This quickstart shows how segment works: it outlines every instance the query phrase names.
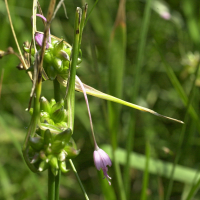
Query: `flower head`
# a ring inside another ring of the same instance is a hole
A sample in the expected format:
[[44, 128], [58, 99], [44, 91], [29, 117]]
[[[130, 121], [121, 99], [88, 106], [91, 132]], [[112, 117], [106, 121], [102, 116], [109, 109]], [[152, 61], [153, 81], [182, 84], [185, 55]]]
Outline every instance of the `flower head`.
[[102, 149], [98, 148], [94, 151], [93, 155], [94, 161], [94, 163], [97, 169], [98, 170], [102, 169], [105, 177], [103, 178], [107, 177], [106, 178], [108, 181], [109, 185], [111, 185], [111, 182], [108, 180], [112, 178], [108, 176], [107, 172], [108, 170], [107, 165], [109, 166], [113, 165], [112, 164], [111, 160], [107, 153], [105, 153]]

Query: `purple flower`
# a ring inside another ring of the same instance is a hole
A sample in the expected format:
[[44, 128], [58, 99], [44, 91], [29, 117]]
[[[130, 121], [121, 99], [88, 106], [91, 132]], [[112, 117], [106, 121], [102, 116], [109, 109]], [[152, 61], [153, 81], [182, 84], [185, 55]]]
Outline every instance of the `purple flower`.
[[98, 170], [102, 169], [105, 177], [103, 178], [107, 177], [106, 178], [108, 181], [109, 185], [111, 185], [111, 182], [108, 180], [112, 178], [108, 176], [107, 172], [108, 170], [107, 165], [110, 166], [112, 165], [111, 159], [109, 158], [108, 154], [103, 151], [102, 149], [98, 148], [97, 147], [93, 154], [94, 162], [95, 165], [97, 169]]
[[[44, 35], [43, 33], [35, 33], [35, 40], [40, 47], [42, 46], [43, 39]], [[49, 47], [48, 41], [50, 44], [51, 42], [50, 29], [49, 31], [49, 37], [47, 42], [46, 43], [46, 49], [50, 48]], [[47, 21], [45, 17], [43, 15], [37, 14], [35, 15], [41, 18], [46, 22]], [[32, 17], [31, 20], [32, 22]]]
[[[42, 46], [43, 38], [43, 34], [39, 33], [36, 33], [35, 36], [35, 40], [40, 47]], [[47, 50], [49, 48], [49, 44], [47, 42], [46, 46]]]

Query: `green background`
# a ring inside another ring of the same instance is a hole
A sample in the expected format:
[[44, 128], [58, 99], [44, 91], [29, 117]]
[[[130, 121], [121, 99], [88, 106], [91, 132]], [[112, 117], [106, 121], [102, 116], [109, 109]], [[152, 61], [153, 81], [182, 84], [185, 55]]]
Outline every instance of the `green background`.
[[[135, 126], [134, 143], [132, 151], [145, 158], [145, 150], [147, 142], [150, 147], [150, 157], [162, 161], [173, 163], [177, 155], [181, 155], [178, 164], [189, 168], [183, 170], [175, 179], [169, 199], [173, 200], [184, 199], [184, 194], [191, 190], [193, 176], [181, 181], [190, 168], [194, 174], [199, 170], [200, 164], [199, 147], [200, 143], [199, 132], [199, 93], [198, 74], [194, 90], [194, 94], [191, 103], [196, 113], [197, 118], [188, 113], [185, 105], [182, 91], [186, 94], [186, 98], [190, 98], [190, 93], [199, 57], [200, 2], [196, 0], [171, 0], [167, 1], [172, 16], [170, 20], [163, 19], [158, 13], [160, 8], [151, 6], [145, 47], [142, 53], [142, 59], [138, 83], [138, 92], [135, 102], [132, 102], [133, 89], [136, 77], [136, 66], [138, 62], [139, 46], [141, 41], [142, 25], [146, 1], [126, 0], [126, 30], [125, 63], [122, 67], [124, 74], [122, 80], [114, 80], [113, 85], [117, 86], [109, 89], [111, 73], [121, 70], [117, 63], [109, 70], [110, 49], [109, 47], [111, 34], [117, 13], [119, 1], [113, 0], [100, 0], [92, 11], [84, 29], [81, 46], [83, 59], [77, 74], [84, 83], [106, 93], [112, 93], [111, 89], [116, 90], [122, 88], [122, 99], [151, 109], [161, 114], [178, 119], [183, 120], [188, 116], [184, 131], [181, 130], [183, 125], [136, 110], [134, 120]], [[47, 193], [47, 173], [33, 174], [24, 163], [21, 153], [21, 148], [31, 116], [24, 110], [27, 108], [32, 85], [25, 71], [20, 71], [16, 67], [19, 63], [18, 57], [10, 55], [0, 59], [0, 75], [3, 77], [0, 104], [0, 199], [11, 200], [25, 200], [46, 199]], [[114, 199], [120, 199], [114, 171], [114, 167], [109, 168], [108, 174], [112, 177], [112, 186], [108, 185], [107, 181], [102, 179], [102, 174], [97, 171], [93, 163], [93, 147], [87, 110], [83, 95], [77, 92], [76, 94], [74, 139], [82, 152], [73, 161], [87, 193], [91, 200]], [[32, 28], [31, 24], [32, 8], [32, 1], [18, 1], [10, 0], [9, 4], [11, 15], [19, 44], [22, 46], [23, 42], [31, 40]], [[107, 101], [88, 96], [93, 120], [94, 129], [99, 146], [106, 144], [110, 147], [111, 141], [109, 126], [109, 119]], [[76, 6], [82, 7], [86, 1], [65, 1], [68, 19], [64, 16], [64, 9], [61, 7], [51, 25], [51, 34], [63, 39], [72, 45], [73, 39], [73, 28]], [[166, 173], [151, 172], [149, 167], [148, 189], [144, 192], [147, 199], [165, 199], [170, 179], [166, 177]], [[145, 164], [135, 157], [130, 161], [133, 163], [130, 172], [130, 194], [127, 199], [140, 199], [143, 186], [143, 177], [145, 169]], [[0, 50], [4, 51], [11, 46], [17, 53], [17, 48], [10, 27], [4, 1], [0, 1]], [[60, 194], [60, 199], [78, 200], [84, 198], [75, 176], [72, 171], [62, 175]], [[133, 122], [131, 116], [132, 109], [122, 105], [119, 116], [117, 136], [118, 140], [117, 147], [126, 149], [129, 127]], [[42, 95], [51, 100], [53, 93], [52, 83], [47, 81], [43, 85]], [[39, 1], [46, 17], [49, 1]], [[44, 31], [42, 21], [37, 18], [37, 30]], [[96, 2], [88, 0], [88, 13]], [[124, 160], [120, 165], [123, 180], [123, 173], [126, 164]], [[180, 84], [173, 82], [173, 74]], [[197, 192], [195, 199], [199, 200], [200, 196]], [[62, 94], [65, 95], [65, 88], [62, 88]], [[167, 69], [173, 71], [172, 76]], [[118, 58], [112, 55], [117, 62]], [[139, 164], [141, 168], [133, 165]], [[178, 143], [183, 139], [182, 144]], [[164, 162], [163, 167], [167, 166]]]

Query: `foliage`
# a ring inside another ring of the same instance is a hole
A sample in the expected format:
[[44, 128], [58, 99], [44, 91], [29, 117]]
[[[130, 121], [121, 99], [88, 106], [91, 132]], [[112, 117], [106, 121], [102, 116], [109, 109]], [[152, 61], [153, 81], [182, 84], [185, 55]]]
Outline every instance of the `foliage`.
[[[123, 106], [119, 108], [118, 128], [116, 134], [117, 148], [120, 148], [116, 153], [119, 168], [122, 174], [122, 181], [125, 177], [126, 162], [124, 158], [127, 145], [129, 131], [134, 131], [133, 142], [130, 154], [130, 183], [126, 187], [126, 182], [121, 182], [125, 187], [127, 199], [138, 199], [143, 198], [156, 199], [186, 199], [193, 185], [199, 181], [199, 130], [199, 114], [198, 105], [199, 101], [198, 76], [194, 87], [195, 72], [198, 64], [199, 46], [199, 24], [198, 1], [193, 0], [175, 1], [171, 0], [167, 1], [172, 18], [167, 20], [161, 17], [159, 7], [153, 0], [148, 18], [146, 40], [142, 54], [139, 76], [136, 70], [138, 63], [139, 52], [142, 30], [142, 25], [145, 13], [146, 1], [126, 0], [126, 38], [124, 66], [114, 65], [110, 68], [110, 54], [118, 61], [117, 54], [113, 56], [114, 51], [110, 51], [111, 39], [119, 5], [119, 1], [113, 0], [108, 1], [104, 0], [99, 1], [92, 10], [95, 1], [88, 0], [88, 13], [92, 11], [84, 29], [81, 46], [82, 54], [82, 61], [77, 73], [83, 82], [105, 93], [117, 95], [114, 90], [118, 91], [122, 90], [118, 97], [135, 104], [147, 107], [167, 116], [186, 121], [184, 126], [178, 123], [154, 116], [144, 112], [136, 111], [133, 115], [130, 108]], [[21, 148], [30, 119], [30, 114], [24, 110], [28, 107], [28, 101], [32, 85], [25, 71], [21, 71], [15, 68], [19, 62], [18, 58], [13, 55], [9, 55], [0, 60], [0, 73], [3, 77], [0, 101], [0, 125], [1, 137], [0, 144], [1, 156], [0, 174], [1, 180], [0, 199], [10, 200], [14, 199], [18, 200], [26, 199], [30, 200], [41, 199], [46, 199], [47, 193], [46, 172], [36, 176], [27, 168], [22, 158]], [[102, 173], [96, 171], [93, 160], [93, 148], [91, 141], [89, 121], [84, 99], [81, 93], [76, 92], [75, 121], [73, 138], [81, 152], [73, 161], [77, 171], [90, 199], [118, 199], [119, 192], [115, 167], [109, 168], [109, 174], [112, 178], [112, 187], [106, 181], [101, 179]], [[113, 141], [110, 125], [110, 115], [105, 101], [94, 97], [89, 97], [90, 107], [97, 139], [99, 144], [107, 144], [105, 148], [109, 149]], [[18, 40], [22, 47], [23, 42], [31, 39], [32, 26], [30, 18], [32, 14], [32, 1], [17, 1], [13, 0], [9, 2], [11, 15]], [[77, 6], [81, 6], [84, 1], [65, 1], [68, 19], [65, 16], [62, 6], [51, 25], [51, 34], [63, 39], [71, 45], [73, 41], [74, 23], [74, 14]], [[71, 169], [69, 173], [62, 175], [60, 195], [60, 199], [83, 199], [83, 195], [74, 174]], [[0, 36], [0, 49], [5, 51], [10, 45], [17, 53], [17, 49], [12, 35], [4, 3], [2, 0], [0, 6], [1, 29]], [[170, 192], [170, 184], [172, 180], [169, 172], [155, 170], [151, 164], [171, 171], [178, 155], [177, 170], [174, 174], [174, 183]], [[50, 101], [53, 86], [44, 82], [42, 94]], [[123, 68], [123, 76], [121, 80], [110, 83], [113, 71], [121, 71], [120, 67]], [[49, 2], [43, 0], [39, 2], [46, 17]], [[136, 98], [132, 102], [133, 97], [136, 73], [138, 77]], [[146, 185], [142, 182], [144, 173], [146, 175], [147, 189], [142, 194], [142, 188]], [[43, 25], [41, 21], [37, 20], [38, 31], [43, 31]], [[65, 96], [65, 90], [63, 86], [61, 95]], [[145, 161], [145, 154], [148, 159], [149, 167]], [[194, 199], [200, 198], [198, 191]], [[187, 109], [188, 101], [192, 106]], [[192, 89], [193, 87], [193, 95], [189, 95]], [[129, 126], [134, 123], [134, 128]], [[107, 152], [110, 156], [113, 152]]]

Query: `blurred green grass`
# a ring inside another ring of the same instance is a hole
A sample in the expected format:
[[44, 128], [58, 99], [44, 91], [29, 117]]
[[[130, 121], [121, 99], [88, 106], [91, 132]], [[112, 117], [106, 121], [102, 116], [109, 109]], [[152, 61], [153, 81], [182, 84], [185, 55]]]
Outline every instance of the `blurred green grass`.
[[[199, 27], [200, 21], [198, 8], [199, 2], [194, 0], [175, 1], [167, 0], [172, 16], [171, 20], [165, 20], [156, 12], [152, 10], [146, 39], [146, 43], [142, 62], [139, 88], [135, 103], [152, 109], [159, 113], [182, 120], [186, 109], [181, 97], [177, 91], [177, 83], [173, 84], [165, 68], [166, 64], [170, 67], [187, 97], [191, 88], [194, 73], [189, 73], [190, 69], [195, 68], [191, 63], [187, 66], [182, 64], [183, 58], [188, 60], [188, 52], [199, 52]], [[4, 68], [4, 73], [0, 103], [0, 131], [1, 135], [0, 156], [0, 199], [13, 200], [32, 199], [45, 199], [47, 191], [46, 173], [34, 175], [30, 172], [23, 161], [20, 151], [29, 121], [31, 117], [25, 111], [28, 105], [31, 83], [26, 73], [15, 68], [19, 64], [19, 60], [11, 55], [0, 60], [0, 75]], [[119, 1], [113, 0], [101, 0], [96, 5], [84, 29], [82, 43], [83, 61], [77, 72], [83, 82], [103, 92], [110, 92], [108, 87], [109, 81], [108, 46], [112, 29], [114, 24], [118, 8]], [[76, 99], [75, 134], [74, 138], [82, 152], [74, 161], [78, 172], [90, 199], [118, 199], [114, 194], [116, 190], [116, 178], [113, 167], [109, 169], [109, 174], [112, 178], [112, 186], [110, 190], [106, 180], [102, 180], [102, 174], [98, 174], [93, 163], [93, 148], [90, 135], [89, 121], [83, 95], [77, 92]], [[141, 112], [136, 111], [135, 124], [134, 148], [131, 150], [145, 156], [145, 147], [147, 139], [151, 147], [151, 157], [167, 162], [172, 163], [177, 153], [177, 146], [181, 131], [181, 125], [176, 123]], [[132, 90], [135, 78], [135, 71], [141, 31], [141, 25], [144, 14], [145, 1], [138, 1], [126, 0], [126, 20], [127, 36], [126, 57], [123, 80], [122, 99], [130, 102], [132, 98]], [[199, 171], [199, 147], [200, 143], [198, 121], [190, 117], [186, 127], [186, 133], [183, 142], [179, 164]], [[24, 41], [31, 39], [31, 24], [30, 19], [32, 11], [32, 1], [22, 1], [10, 0], [9, 4], [12, 18], [17, 37], [22, 47]], [[82, 5], [85, 1], [65, 1], [69, 19], [65, 19], [63, 7], [61, 8], [51, 26], [51, 34], [63, 38], [71, 44], [73, 40], [73, 29], [75, 8]], [[95, 132], [99, 144], [111, 144], [108, 125], [108, 114], [106, 102], [93, 97], [89, 97]], [[68, 175], [62, 175], [60, 195], [61, 199], [83, 199], [81, 192], [74, 175], [71, 171]], [[17, 51], [9, 24], [4, 3], [0, 1], [0, 8], [1, 29], [0, 36], [0, 50], [6, 50], [10, 45]], [[148, 199], [163, 199], [169, 183], [169, 179], [150, 173], [147, 195]], [[123, 106], [119, 116], [118, 147], [126, 149], [127, 136], [130, 118], [131, 109]], [[143, 171], [132, 166], [130, 172], [130, 191], [132, 195], [130, 199], [139, 199], [141, 195]], [[176, 181], [172, 189], [171, 200], [181, 199], [185, 188], [183, 182]], [[194, 98], [192, 104], [197, 116], [199, 116], [199, 90], [196, 85]], [[53, 91], [51, 83], [43, 83], [43, 95], [50, 99]], [[45, 16], [48, 8], [48, 1], [42, 0], [41, 5]], [[88, 0], [89, 12], [94, 4], [95, 0]], [[38, 19], [38, 30], [43, 30], [43, 25]], [[200, 199], [200, 193], [197, 193], [195, 198]], [[124, 171], [124, 165], [120, 165], [120, 169]], [[187, 73], [183, 76], [185, 69]], [[65, 89], [63, 87], [63, 96]]]

